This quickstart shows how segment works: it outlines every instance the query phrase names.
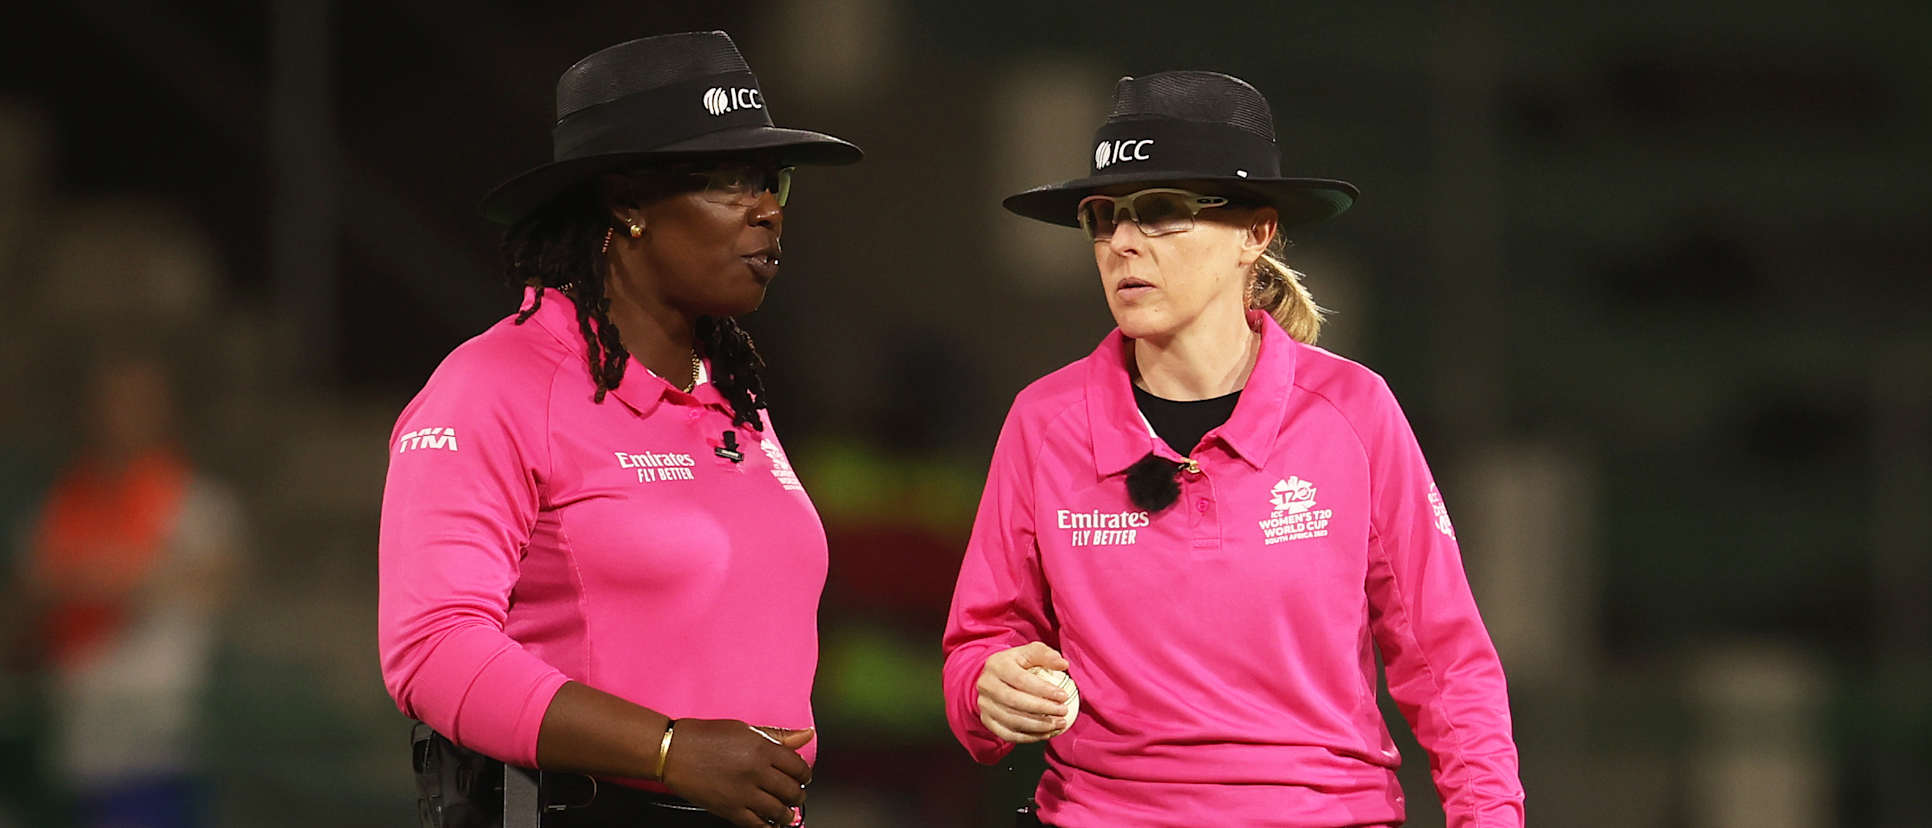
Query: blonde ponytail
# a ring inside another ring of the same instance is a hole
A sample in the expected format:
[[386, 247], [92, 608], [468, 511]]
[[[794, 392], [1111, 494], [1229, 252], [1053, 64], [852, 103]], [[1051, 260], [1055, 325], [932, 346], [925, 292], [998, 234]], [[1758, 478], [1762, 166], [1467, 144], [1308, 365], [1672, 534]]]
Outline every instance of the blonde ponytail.
[[1267, 311], [1295, 342], [1312, 345], [1317, 341], [1326, 310], [1318, 306], [1303, 282], [1303, 275], [1284, 263], [1286, 240], [1278, 235], [1253, 267], [1249, 306]]

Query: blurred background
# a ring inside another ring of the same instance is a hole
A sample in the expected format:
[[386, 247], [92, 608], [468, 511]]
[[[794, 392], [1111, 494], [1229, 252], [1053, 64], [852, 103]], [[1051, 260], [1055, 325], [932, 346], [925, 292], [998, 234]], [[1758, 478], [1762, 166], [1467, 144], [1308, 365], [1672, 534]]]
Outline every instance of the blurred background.
[[[1383, 372], [1405, 403], [1457, 522], [1471, 580], [1509, 674], [1530, 815], [1539, 826], [1932, 826], [1932, 240], [1924, 216], [1932, 198], [1932, 5], [1894, 0], [1831, 7], [1787, 2], [1469, 3], [949, 2], [176, 2], [78, 0], [11, 20], [0, 35], [0, 329], [0, 538], [5, 538], [5, 677], [0, 682], [0, 826], [123, 824], [98, 808], [102, 780], [150, 779], [109, 806], [139, 812], [191, 802], [201, 826], [411, 826], [407, 723], [382, 691], [374, 648], [376, 526], [390, 425], [445, 353], [515, 308], [475, 201], [497, 181], [548, 158], [554, 79], [579, 56], [633, 36], [726, 28], [756, 69], [780, 124], [828, 130], [866, 148], [862, 166], [802, 170], [787, 217], [786, 270], [763, 309], [744, 320], [768, 358], [773, 413], [832, 536], [817, 703], [823, 741], [813, 823], [824, 826], [1000, 826], [1038, 777], [1037, 751], [981, 769], [950, 739], [940, 711], [938, 634], [994, 437], [1010, 397], [1033, 378], [1086, 354], [1111, 326], [1080, 234], [1005, 215], [1000, 196], [1080, 173], [1118, 75], [1206, 67], [1245, 77], [1272, 100], [1287, 172], [1351, 179], [1366, 195], [1343, 220], [1302, 231], [1290, 256], [1333, 317], [1322, 344]], [[1414, 827], [1443, 825], [1423, 754], [1390, 706]]]

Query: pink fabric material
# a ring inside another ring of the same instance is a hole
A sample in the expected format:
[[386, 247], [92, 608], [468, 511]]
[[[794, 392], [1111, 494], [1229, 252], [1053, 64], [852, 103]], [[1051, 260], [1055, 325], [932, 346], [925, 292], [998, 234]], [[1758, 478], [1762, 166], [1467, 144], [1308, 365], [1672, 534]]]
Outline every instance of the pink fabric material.
[[[534, 765], [541, 720], [559, 686], [572, 679], [675, 717], [730, 718], [791, 729], [814, 726], [809, 699], [817, 660], [816, 613], [828, 566], [824, 530], [772, 430], [732, 426], [730, 405], [708, 382], [683, 393], [632, 360], [620, 388], [597, 405], [571, 300], [548, 290], [539, 311], [522, 326], [508, 318], [453, 351], [399, 418], [392, 439], [380, 534], [379, 647], [385, 685], [403, 713], [420, 718], [461, 744], [521, 765]], [[736, 464], [714, 453], [727, 429], [735, 432], [743, 461]]]
[[1391, 693], [1432, 759], [1435, 782], [1453, 828], [1520, 828], [1525, 820], [1504, 675], [1467, 584], [1453, 530], [1411, 429], [1383, 379], [1358, 364], [1295, 341], [1257, 312], [1249, 324], [1264, 333], [1258, 362], [1232, 416], [1190, 452], [1202, 472], [1181, 474], [1182, 498], [1151, 516], [1128, 501], [1123, 471], [1149, 452], [1181, 459], [1152, 435], [1133, 402], [1127, 366], [1131, 344], [1116, 330], [1089, 356], [1032, 384], [1019, 394], [1004, 424], [959, 577], [945, 638], [944, 690], [950, 727], [978, 762], [995, 763], [1012, 748], [979, 722], [975, 682], [990, 654], [1039, 639], [1066, 655], [1081, 695], [1081, 714], [1070, 730], [1050, 740], [1038, 797], [1043, 821], [1062, 826], [1166, 826], [1193, 822], [1307, 828], [1400, 822], [1405, 808], [1394, 770], [1400, 761], [1377, 705], [1375, 653], [1385, 659]]

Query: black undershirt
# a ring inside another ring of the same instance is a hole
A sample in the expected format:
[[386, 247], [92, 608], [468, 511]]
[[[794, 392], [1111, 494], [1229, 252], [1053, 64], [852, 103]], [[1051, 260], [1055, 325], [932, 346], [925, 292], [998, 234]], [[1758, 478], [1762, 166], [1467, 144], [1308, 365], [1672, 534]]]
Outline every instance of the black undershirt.
[[1194, 401], [1174, 401], [1155, 396], [1135, 385], [1133, 389], [1137, 406], [1157, 435], [1172, 449], [1184, 456], [1190, 455], [1206, 433], [1225, 423], [1233, 413], [1240, 396], [1239, 390], [1220, 397]]

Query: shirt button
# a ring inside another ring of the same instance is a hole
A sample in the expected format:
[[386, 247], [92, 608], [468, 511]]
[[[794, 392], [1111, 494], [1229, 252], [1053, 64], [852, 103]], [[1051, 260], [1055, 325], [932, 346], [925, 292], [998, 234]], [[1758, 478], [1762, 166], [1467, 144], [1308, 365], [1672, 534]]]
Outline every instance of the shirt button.
[[696, 409], [692, 409], [687, 412], [687, 419], [696, 422], [701, 416], [701, 412]]
[[1206, 499], [1202, 499], [1197, 502], [1197, 508], [1199, 512], [1204, 513], [1208, 511], [1209, 507], [1209, 501]]

